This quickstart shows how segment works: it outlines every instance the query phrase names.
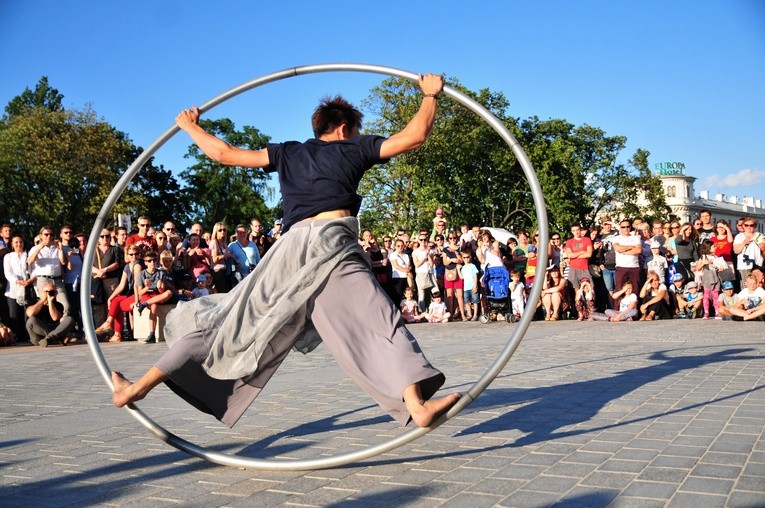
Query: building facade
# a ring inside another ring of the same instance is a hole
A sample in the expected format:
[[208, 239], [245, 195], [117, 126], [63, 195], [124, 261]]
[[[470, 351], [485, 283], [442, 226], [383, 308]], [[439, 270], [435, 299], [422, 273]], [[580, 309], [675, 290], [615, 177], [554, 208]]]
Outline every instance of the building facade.
[[663, 163], [667, 164], [679, 164], [680, 168], [663, 168], [658, 171], [663, 184], [667, 205], [672, 209], [672, 213], [678, 217], [681, 222], [691, 222], [698, 217], [700, 211], [706, 209], [710, 210], [714, 221], [724, 219], [730, 224], [735, 235], [736, 232], [735, 224], [741, 217], [754, 217], [758, 223], [758, 231], [765, 231], [765, 211], [762, 200], [751, 197], [728, 196], [718, 193], [712, 199], [708, 191], [702, 190], [697, 195], [694, 187], [695, 177], [684, 174], [684, 166], [680, 163]]

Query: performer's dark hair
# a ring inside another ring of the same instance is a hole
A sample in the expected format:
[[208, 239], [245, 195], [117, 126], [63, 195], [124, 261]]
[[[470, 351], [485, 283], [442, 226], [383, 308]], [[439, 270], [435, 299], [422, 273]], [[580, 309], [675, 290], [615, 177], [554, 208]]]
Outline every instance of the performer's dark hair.
[[346, 124], [349, 130], [360, 130], [363, 114], [339, 95], [332, 97], [326, 97], [322, 99], [319, 105], [314, 112], [311, 119], [314, 136], [318, 138], [323, 135], [332, 131], [342, 124]]

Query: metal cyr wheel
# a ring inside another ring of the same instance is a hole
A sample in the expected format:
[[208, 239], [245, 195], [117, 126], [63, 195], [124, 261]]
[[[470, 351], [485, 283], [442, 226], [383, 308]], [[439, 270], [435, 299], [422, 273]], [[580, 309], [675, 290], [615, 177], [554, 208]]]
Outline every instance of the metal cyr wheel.
[[[480, 395], [502, 370], [519, 345], [531, 321], [534, 313], [525, 313], [516, 329], [494, 362], [474, 385], [462, 394], [462, 398], [446, 413], [437, 419], [430, 427], [413, 429], [397, 437], [377, 445], [347, 453], [310, 459], [296, 460], [257, 459], [211, 451], [174, 435], [150, 418], [132, 403], [125, 409], [148, 430], [173, 447], [213, 463], [237, 467], [264, 470], [309, 470], [339, 466], [370, 458], [402, 446], [433, 430], [456, 415]], [[246, 91], [277, 81], [307, 74], [333, 72], [354, 72], [379, 74], [402, 78], [418, 83], [418, 74], [394, 68], [367, 64], [341, 63], [328, 63], [289, 68], [259, 77], [224, 92], [199, 107], [202, 113]], [[515, 138], [498, 119], [476, 101], [450, 86], [445, 86], [443, 93], [476, 114], [495, 130], [515, 154], [529, 183], [535, 204], [541, 245], [548, 243], [548, 227], [542, 191], [531, 163]], [[97, 242], [89, 242], [83, 262], [82, 307], [85, 334], [91, 353], [102, 376], [112, 391], [111, 371], [100, 348], [96, 337], [89, 298], [92, 267]], [[161, 146], [181, 130], [174, 125], [157, 138], [131, 165], [117, 183], [100, 210], [91, 232], [91, 237], [97, 237], [108, 219], [111, 210], [130, 182]], [[529, 298], [531, 308], [535, 307], [542, 289], [542, 278], [534, 282]], [[541, 251], [538, 262], [540, 266], [547, 266], [547, 252]]]

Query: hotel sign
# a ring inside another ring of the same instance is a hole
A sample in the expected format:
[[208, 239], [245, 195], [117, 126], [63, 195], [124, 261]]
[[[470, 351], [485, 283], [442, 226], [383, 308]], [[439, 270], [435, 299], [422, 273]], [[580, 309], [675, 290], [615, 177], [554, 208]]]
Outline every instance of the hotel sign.
[[684, 175], [685, 164], [681, 162], [664, 162], [662, 163], [656, 163], [655, 168], [659, 175]]

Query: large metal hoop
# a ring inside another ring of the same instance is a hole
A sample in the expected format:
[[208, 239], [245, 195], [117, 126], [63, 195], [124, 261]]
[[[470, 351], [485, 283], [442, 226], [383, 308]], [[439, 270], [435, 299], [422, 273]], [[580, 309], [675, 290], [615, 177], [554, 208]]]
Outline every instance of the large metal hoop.
[[[236, 467], [263, 470], [309, 470], [341, 466], [376, 456], [404, 445], [431, 431], [456, 415], [478, 397], [497, 376], [517, 349], [532, 319], [532, 313], [525, 313], [505, 346], [495, 361], [475, 384], [463, 394], [459, 402], [427, 428], [416, 428], [381, 444], [353, 452], [313, 459], [295, 460], [254, 459], [212, 451], [176, 436], [152, 420], [135, 405], [126, 406], [126, 410], [148, 430], [173, 447], [213, 463]], [[341, 63], [327, 63], [290, 68], [262, 76], [226, 91], [201, 106], [199, 111], [204, 112], [239, 94], [275, 81], [307, 74], [330, 72], [359, 72], [381, 74], [418, 82], [418, 74], [394, 68], [367, 64]], [[477, 102], [450, 86], [445, 86], [442, 92], [475, 113], [494, 129], [511, 149], [520, 163], [531, 190], [536, 210], [541, 245], [548, 245], [548, 228], [545, 203], [539, 183], [531, 163], [515, 138], [498, 119]], [[89, 242], [83, 262], [81, 304], [86, 338], [91, 352], [104, 380], [113, 391], [111, 371], [100, 348], [96, 337], [89, 299], [92, 267], [97, 242]], [[164, 143], [180, 131], [174, 124], [153, 142], [130, 166], [114, 187], [101, 209], [91, 232], [91, 238], [97, 238], [118, 199], [138, 172]], [[530, 309], [535, 307], [542, 290], [542, 277], [537, 277], [529, 297]], [[539, 266], [547, 266], [547, 250], [542, 248], [539, 252]]]

